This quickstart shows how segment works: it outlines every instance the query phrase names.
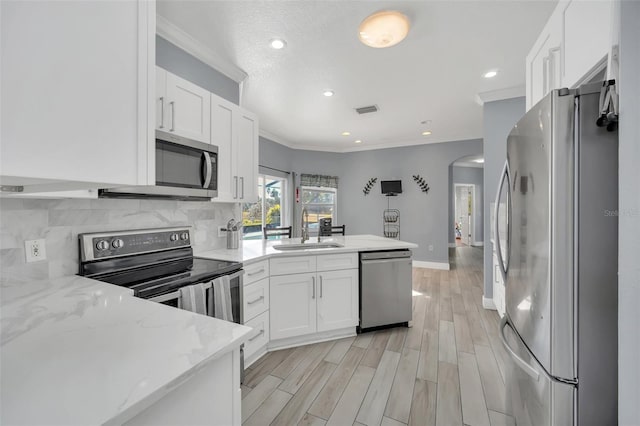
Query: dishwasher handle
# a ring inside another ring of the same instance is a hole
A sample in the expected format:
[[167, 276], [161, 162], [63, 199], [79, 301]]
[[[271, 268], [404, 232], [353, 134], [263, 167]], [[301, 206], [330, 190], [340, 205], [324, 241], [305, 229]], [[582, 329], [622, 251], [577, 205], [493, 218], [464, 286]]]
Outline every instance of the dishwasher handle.
[[389, 264], [394, 263], [407, 262], [410, 266], [412, 262], [410, 258], [392, 258], [388, 259], [378, 259], [362, 260], [361, 263], [363, 265], [372, 265]]
[[399, 250], [397, 251], [371, 252], [362, 252], [360, 255], [360, 260], [363, 262], [375, 260], [387, 260], [385, 259], [393, 260], [411, 258], [412, 254], [411, 250]]

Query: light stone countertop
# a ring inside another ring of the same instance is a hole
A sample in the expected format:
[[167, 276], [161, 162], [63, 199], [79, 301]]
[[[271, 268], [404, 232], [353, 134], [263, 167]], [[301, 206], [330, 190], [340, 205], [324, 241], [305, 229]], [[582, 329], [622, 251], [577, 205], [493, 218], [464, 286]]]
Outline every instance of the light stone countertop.
[[71, 276], [59, 279], [17, 284], [3, 283], [0, 289], [1, 327], [0, 368], [1, 424], [121, 424], [147, 408], [198, 372], [201, 367], [240, 346], [253, 333], [251, 328], [133, 297], [129, 289], [77, 276]]
[[[272, 257], [279, 256], [295, 256], [324, 254], [347, 253], [370, 251], [403, 249], [418, 248], [417, 244], [371, 235], [350, 235], [344, 236], [322, 237], [321, 242], [326, 243], [330, 242], [339, 244], [344, 247], [315, 249], [293, 250], [281, 251], [272, 247], [276, 245], [296, 245], [301, 243], [301, 238], [286, 238], [278, 240], [246, 240], [242, 241], [239, 249], [221, 249], [198, 252], [194, 255], [200, 257], [241, 262], [248, 264]], [[305, 244], [317, 243], [317, 237], [311, 237]]]

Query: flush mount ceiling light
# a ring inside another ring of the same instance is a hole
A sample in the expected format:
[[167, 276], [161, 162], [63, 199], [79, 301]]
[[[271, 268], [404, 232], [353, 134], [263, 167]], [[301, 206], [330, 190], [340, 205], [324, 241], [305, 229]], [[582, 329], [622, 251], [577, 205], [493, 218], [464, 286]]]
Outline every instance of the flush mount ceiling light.
[[484, 74], [483, 75], [484, 78], [491, 78], [495, 77], [498, 73], [498, 71], [496, 70], [493, 70], [489, 71]]
[[330, 97], [334, 95], [334, 91], [330, 90], [325, 90], [323, 93], [324, 96], [326, 97]]
[[484, 163], [484, 158], [479, 158], [481, 159], [475, 159], [471, 161], [473, 161], [477, 163]]
[[377, 48], [384, 48], [393, 46], [401, 42], [407, 35], [410, 26], [408, 18], [403, 14], [397, 11], [387, 10], [374, 13], [363, 20], [359, 27], [359, 38], [361, 42], [370, 47]]
[[354, 143], [358, 144], [362, 143], [362, 140], [355, 140]]
[[428, 136], [432, 134], [433, 133], [429, 130], [425, 130], [427, 131], [423, 131], [422, 134], [424, 136]]
[[270, 46], [274, 49], [278, 50], [282, 49], [286, 46], [286, 42], [282, 39], [275, 38], [277, 39], [272, 39], [270, 42]]
[[343, 136], [350, 136], [351, 134], [350, 132], [346, 131], [345, 131], [340, 134]]

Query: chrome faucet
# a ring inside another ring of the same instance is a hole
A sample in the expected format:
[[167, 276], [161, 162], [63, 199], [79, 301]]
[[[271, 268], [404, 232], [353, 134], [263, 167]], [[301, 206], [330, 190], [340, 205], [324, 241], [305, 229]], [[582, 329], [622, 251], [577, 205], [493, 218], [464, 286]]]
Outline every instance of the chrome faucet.
[[302, 215], [301, 226], [302, 232], [301, 243], [303, 243], [308, 240], [309, 240], [308, 219], [308, 212], [306, 206], [302, 211]]

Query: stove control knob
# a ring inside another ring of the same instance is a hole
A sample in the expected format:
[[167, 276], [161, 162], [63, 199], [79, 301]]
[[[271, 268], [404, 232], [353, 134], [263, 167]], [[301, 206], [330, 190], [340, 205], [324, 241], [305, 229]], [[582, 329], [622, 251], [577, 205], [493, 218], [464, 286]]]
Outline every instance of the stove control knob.
[[175, 233], [170, 235], [170, 241], [177, 241], [179, 237], [177, 233]]
[[107, 250], [110, 246], [108, 241], [104, 240], [101, 240], [97, 242], [96, 247], [99, 251]]
[[116, 249], [122, 248], [124, 245], [124, 241], [121, 239], [114, 239], [112, 243], [112, 247]]
[[187, 232], [185, 232], [180, 235], [181, 240], [185, 241], [189, 239], [189, 233]]

